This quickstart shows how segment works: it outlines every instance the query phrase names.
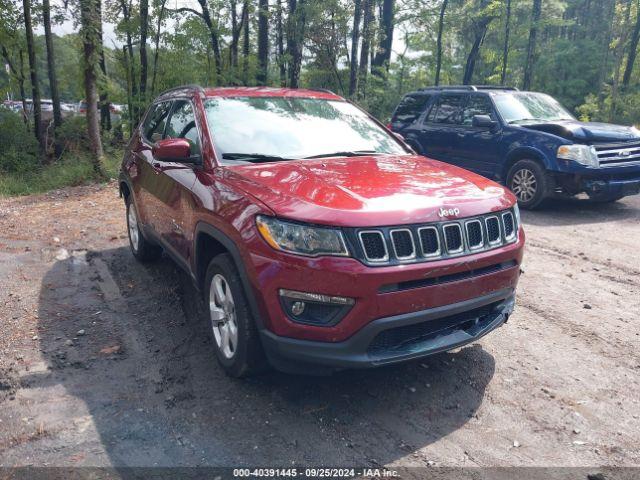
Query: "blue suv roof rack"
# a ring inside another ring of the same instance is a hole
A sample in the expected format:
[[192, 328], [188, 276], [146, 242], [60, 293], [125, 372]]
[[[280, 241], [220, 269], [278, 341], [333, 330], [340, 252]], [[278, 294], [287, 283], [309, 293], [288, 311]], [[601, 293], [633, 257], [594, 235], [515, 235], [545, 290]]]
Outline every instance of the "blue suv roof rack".
[[425, 87], [418, 90], [421, 91], [432, 91], [455, 90], [468, 91], [491, 90], [520, 91], [515, 87], [502, 86], [492, 85], [450, 85], [448, 86], [437, 86]]

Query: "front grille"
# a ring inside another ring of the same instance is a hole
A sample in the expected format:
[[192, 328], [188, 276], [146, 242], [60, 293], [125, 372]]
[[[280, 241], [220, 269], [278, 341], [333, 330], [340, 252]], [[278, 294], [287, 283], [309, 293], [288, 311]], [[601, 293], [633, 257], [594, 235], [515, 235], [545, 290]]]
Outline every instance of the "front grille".
[[500, 223], [497, 217], [493, 216], [485, 219], [486, 228], [487, 232], [487, 239], [490, 244], [494, 244], [500, 241], [501, 232], [500, 231]]
[[467, 234], [469, 249], [475, 249], [482, 248], [484, 244], [482, 225], [479, 220], [467, 221], [466, 226]]
[[384, 261], [388, 259], [388, 255], [384, 238], [381, 232], [377, 231], [364, 231], [359, 233], [361, 243], [367, 260], [372, 261]]
[[362, 229], [348, 229], [347, 233], [358, 245], [355, 255], [366, 263], [374, 265], [385, 265], [399, 263], [428, 261], [480, 252], [514, 242], [517, 237], [517, 226], [512, 211], [508, 210], [502, 212], [457, 220], [418, 225], [411, 225]]
[[446, 248], [448, 253], [458, 253], [462, 251], [464, 247], [462, 237], [462, 232], [459, 224], [449, 224], [444, 226], [445, 238], [445, 242]]
[[440, 252], [440, 247], [438, 231], [436, 227], [423, 227], [418, 230], [422, 252], [425, 257], [430, 256], [438, 255]]
[[396, 258], [403, 260], [410, 259], [415, 257], [415, 247], [412, 236], [412, 232], [407, 229], [403, 229], [399, 230], [392, 230], [391, 233], [392, 244]]
[[594, 146], [598, 157], [600, 166], [603, 167], [613, 167], [640, 164], [640, 144], [636, 141], [622, 144], [600, 144]]
[[505, 237], [508, 239], [513, 237], [515, 232], [514, 221], [513, 214], [510, 212], [502, 213], [504, 229]]
[[396, 353], [401, 353], [409, 351], [416, 346], [439, 335], [447, 334], [457, 329], [466, 330], [474, 326], [477, 322], [481, 322], [491, 317], [500, 301], [471, 310], [441, 318], [426, 321], [416, 324], [393, 328], [381, 332], [373, 339], [368, 348], [368, 354], [375, 357], [385, 355], [391, 352]]

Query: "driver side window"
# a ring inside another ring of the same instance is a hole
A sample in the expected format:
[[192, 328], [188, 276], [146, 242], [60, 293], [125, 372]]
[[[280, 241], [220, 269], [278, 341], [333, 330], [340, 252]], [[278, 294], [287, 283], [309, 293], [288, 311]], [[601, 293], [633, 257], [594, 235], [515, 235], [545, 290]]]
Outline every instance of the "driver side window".
[[198, 130], [196, 123], [193, 107], [190, 101], [186, 100], [177, 100], [174, 104], [173, 111], [166, 129], [165, 138], [183, 138], [189, 141], [192, 155], [200, 153], [200, 142]]

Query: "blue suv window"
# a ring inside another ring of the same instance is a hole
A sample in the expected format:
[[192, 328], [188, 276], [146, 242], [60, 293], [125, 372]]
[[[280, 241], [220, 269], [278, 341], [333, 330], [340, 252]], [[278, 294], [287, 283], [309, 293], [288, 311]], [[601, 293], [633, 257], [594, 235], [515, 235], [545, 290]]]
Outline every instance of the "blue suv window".
[[497, 121], [494, 111], [492, 103], [488, 96], [484, 95], [474, 95], [469, 98], [466, 106], [463, 111], [462, 120], [463, 125], [471, 127], [473, 118], [476, 115], [485, 115], [490, 116], [492, 120]]
[[393, 116], [392, 122], [401, 122], [404, 124], [408, 124], [413, 122], [420, 116], [431, 97], [431, 95], [420, 94], [418, 95], [408, 95], [404, 97], [396, 109]]
[[432, 108], [428, 116], [428, 121], [430, 122], [444, 124], [461, 124], [461, 117], [462, 109], [467, 95], [455, 94], [443, 94], [438, 99], [436, 103]]

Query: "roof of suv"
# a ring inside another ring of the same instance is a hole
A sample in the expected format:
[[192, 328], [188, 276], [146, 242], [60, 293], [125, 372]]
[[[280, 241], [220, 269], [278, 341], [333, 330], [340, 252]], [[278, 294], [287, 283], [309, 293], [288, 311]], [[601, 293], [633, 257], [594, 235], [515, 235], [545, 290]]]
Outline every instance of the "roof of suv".
[[316, 89], [299, 89], [287, 88], [265, 87], [202, 87], [198, 85], [185, 85], [170, 89], [160, 94], [158, 98], [165, 97], [171, 97], [182, 94], [191, 94], [198, 92], [205, 97], [284, 97], [313, 98], [327, 100], [344, 100], [340, 96], [328, 90]]
[[451, 85], [449, 86], [435, 86], [422, 88], [417, 91], [420, 92], [427, 92], [450, 91], [520, 91], [514, 87], [491, 85]]

